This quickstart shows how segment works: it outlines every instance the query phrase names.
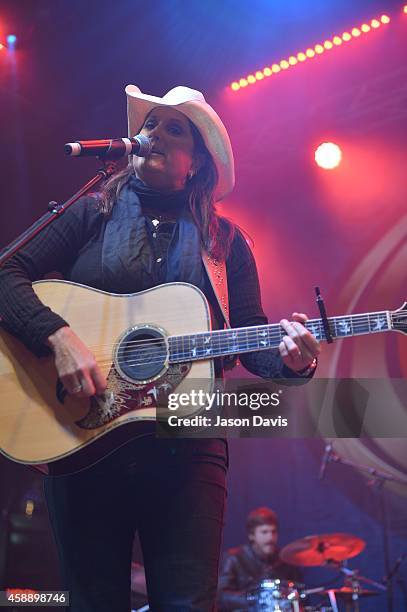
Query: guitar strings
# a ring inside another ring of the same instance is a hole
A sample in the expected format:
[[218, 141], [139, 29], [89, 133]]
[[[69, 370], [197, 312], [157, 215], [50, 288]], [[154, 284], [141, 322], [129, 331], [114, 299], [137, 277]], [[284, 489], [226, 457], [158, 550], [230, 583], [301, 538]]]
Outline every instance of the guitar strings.
[[[214, 346], [209, 347], [203, 344], [192, 346], [170, 346], [169, 354], [171, 359], [175, 359], [181, 357], [187, 360], [193, 359], [192, 351], [195, 349], [200, 358], [218, 356], [223, 353], [235, 354], [240, 352], [244, 352], [248, 350], [265, 350], [277, 347], [282, 340], [283, 336], [274, 334], [269, 336], [266, 346], [260, 344], [256, 333], [248, 333], [240, 348], [237, 346], [230, 346], [230, 342], [227, 338], [223, 339]], [[153, 344], [151, 343], [142, 347], [132, 347], [130, 351], [127, 351], [125, 357], [118, 357], [122, 363], [135, 364], [140, 365], [151, 359], [157, 355], [157, 350], [164, 349], [165, 355], [168, 352], [166, 343], [161, 339], [157, 339]], [[100, 361], [100, 363], [107, 363], [112, 361], [110, 360]], [[207, 352], [208, 348], [212, 349], [214, 353]], [[149, 361], [152, 363], [161, 361], [161, 358], [157, 361]]]
[[[166, 337], [169, 339], [180, 338], [181, 340], [195, 337], [200, 338], [208, 335], [215, 336], [224, 334], [225, 340], [232, 333], [245, 334], [243, 333], [257, 334], [262, 328], [268, 332], [268, 336], [275, 336], [276, 332], [281, 337], [287, 334], [278, 324], [266, 324], [263, 326], [254, 326], [253, 329], [247, 327], [230, 329], [212, 330], [205, 332], [199, 332], [195, 334], [175, 335]], [[98, 345], [88, 347], [91, 349], [100, 349], [104, 347], [114, 347], [121, 346], [126, 347], [131, 345], [136, 346], [147, 343], [151, 344], [163, 342], [163, 337], [157, 338], [149, 338], [141, 340], [118, 342]], [[361, 331], [361, 325], [366, 325], [366, 315], [354, 315], [350, 324], [351, 329]], [[306, 321], [305, 327], [312, 332], [312, 326], [317, 326], [320, 333], [324, 332], [322, 322], [320, 319]], [[407, 318], [407, 313], [400, 313], [401, 318]], [[335, 325], [336, 321], [328, 319], [331, 324]]]
[[[148, 363], [152, 365], [162, 363], [166, 360], [167, 354], [167, 350], [163, 351], [162, 356], [157, 356], [157, 350], [149, 351], [149, 347], [145, 345], [144, 350], [131, 352], [126, 355], [127, 359], [118, 359], [118, 364], [125, 364], [129, 366], [137, 366], [145, 364], [149, 357]], [[211, 354], [206, 352], [203, 345], [200, 347], [193, 347], [197, 349], [197, 354], [193, 357], [190, 346], [186, 351], [185, 348], [179, 347], [170, 351], [169, 358], [170, 362], [175, 361], [192, 361], [212, 358], [221, 355]], [[237, 347], [232, 349], [227, 343], [222, 343], [218, 346], [213, 349], [222, 353], [230, 354], [249, 352], [276, 348], [279, 344], [268, 344], [268, 346], [259, 346], [258, 339], [253, 337], [247, 339], [246, 346], [239, 349]], [[113, 363], [109, 360], [104, 362], [100, 362], [100, 366], [104, 363]], [[162, 347], [166, 346], [162, 340], [158, 339], [162, 343]], [[255, 343], [251, 343], [254, 339]]]

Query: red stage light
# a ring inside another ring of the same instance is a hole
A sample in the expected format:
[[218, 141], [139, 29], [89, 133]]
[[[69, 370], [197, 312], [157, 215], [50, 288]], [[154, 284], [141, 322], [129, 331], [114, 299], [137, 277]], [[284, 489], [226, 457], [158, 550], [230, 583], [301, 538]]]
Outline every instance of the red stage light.
[[404, 5], [403, 10], [404, 13], [407, 14], [407, 5]]
[[4, 45], [0, 43], [0, 49], [1, 51], [4, 47]]
[[339, 166], [342, 156], [341, 150], [339, 146], [331, 142], [324, 142], [318, 146], [315, 152], [314, 157], [317, 165], [324, 169], [333, 169]]

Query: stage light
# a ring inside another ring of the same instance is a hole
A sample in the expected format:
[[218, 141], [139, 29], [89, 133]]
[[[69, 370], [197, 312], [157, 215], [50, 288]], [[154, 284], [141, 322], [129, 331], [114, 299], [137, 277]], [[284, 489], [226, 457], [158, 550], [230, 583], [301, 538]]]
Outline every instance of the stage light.
[[333, 169], [337, 167], [340, 163], [342, 156], [341, 150], [338, 145], [331, 142], [324, 142], [318, 146], [315, 152], [314, 157], [317, 165], [324, 169]]
[[17, 40], [17, 39], [16, 35], [12, 34], [11, 34], [7, 36], [7, 44], [12, 47], [13, 46], [14, 46]]
[[[305, 52], [300, 52], [295, 55], [290, 55], [287, 59], [283, 59], [262, 70], [258, 70], [253, 74], [247, 76], [230, 84], [230, 88], [234, 91], [238, 91], [241, 87], [245, 87], [263, 79], [263, 77], [278, 73], [282, 70], [286, 70], [300, 62], [304, 62], [308, 58], [313, 58], [317, 55], [322, 55], [325, 50], [329, 50], [340, 46], [345, 42], [349, 42], [356, 38], [360, 37], [362, 33], [369, 33], [372, 29], [376, 29], [383, 25], [390, 23], [391, 18], [384, 13], [379, 19], [374, 18], [368, 23], [364, 23], [359, 27], [356, 26], [349, 30], [344, 31], [341, 36], [335, 34], [331, 40], [327, 39], [322, 43], [315, 44], [315, 46], [307, 48]], [[405, 4], [403, 10], [407, 15], [407, 4]]]
[[0, 43], [0, 51], [4, 49], [5, 48], [3, 44]]
[[407, 5], [404, 5], [403, 10], [404, 13], [407, 14]]

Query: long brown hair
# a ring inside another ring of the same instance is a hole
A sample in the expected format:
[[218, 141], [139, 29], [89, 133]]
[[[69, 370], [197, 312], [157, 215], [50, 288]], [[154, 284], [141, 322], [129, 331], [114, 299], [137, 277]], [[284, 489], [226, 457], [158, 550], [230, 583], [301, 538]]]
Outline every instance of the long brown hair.
[[[203, 162], [197, 173], [187, 180], [186, 187], [188, 195], [188, 206], [195, 223], [200, 231], [202, 246], [213, 258], [222, 261], [226, 259], [229, 254], [235, 231], [235, 225], [229, 220], [217, 213], [214, 196], [218, 180], [218, 172], [211, 156], [206, 147], [199, 131], [191, 121], [189, 121], [194, 140], [195, 155], [200, 155]], [[116, 172], [104, 185], [98, 196], [98, 209], [108, 217], [120, 192], [134, 172], [131, 161], [128, 166]]]

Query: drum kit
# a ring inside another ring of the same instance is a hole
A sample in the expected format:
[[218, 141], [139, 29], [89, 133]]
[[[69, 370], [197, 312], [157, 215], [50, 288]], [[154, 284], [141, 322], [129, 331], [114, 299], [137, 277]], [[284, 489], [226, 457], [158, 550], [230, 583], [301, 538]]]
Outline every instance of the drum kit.
[[[336, 568], [345, 575], [344, 584], [339, 588], [326, 589], [324, 586], [306, 590], [305, 586], [293, 582], [270, 578], [262, 580], [258, 586], [247, 594], [249, 605], [250, 612], [281, 612], [285, 611], [296, 612], [338, 612], [342, 610], [349, 612], [359, 612], [361, 602], [364, 598], [376, 596], [385, 591], [386, 587], [381, 584], [360, 575], [357, 570], [349, 570], [344, 566], [347, 560], [358, 555], [366, 546], [365, 541], [353, 535], [344, 533], [332, 533], [307, 536], [286, 545], [280, 552], [280, 559], [285, 563], [296, 566], [307, 567], [325, 567]], [[326, 601], [315, 607], [307, 605], [308, 595], [319, 594]], [[373, 586], [377, 590], [369, 590], [361, 587], [361, 582]]]
[[[376, 596], [386, 590], [385, 586], [360, 575], [357, 570], [350, 570], [345, 567], [345, 562], [363, 551], [366, 545], [365, 541], [353, 535], [344, 533], [325, 534], [306, 536], [287, 545], [280, 551], [280, 560], [293, 566], [308, 567], [328, 567], [337, 569], [345, 575], [344, 584], [339, 588], [328, 589], [321, 587], [306, 589], [304, 585], [276, 578], [263, 579], [258, 585], [247, 594], [248, 608], [251, 612], [337, 612], [344, 610], [348, 612], [359, 612], [361, 602], [368, 597]], [[144, 567], [133, 562], [131, 572], [132, 612], [147, 612], [149, 608], [146, 602], [147, 594]], [[307, 602], [308, 596], [319, 594], [325, 602], [315, 606], [309, 606]], [[361, 583], [375, 587], [375, 591], [362, 588]]]

